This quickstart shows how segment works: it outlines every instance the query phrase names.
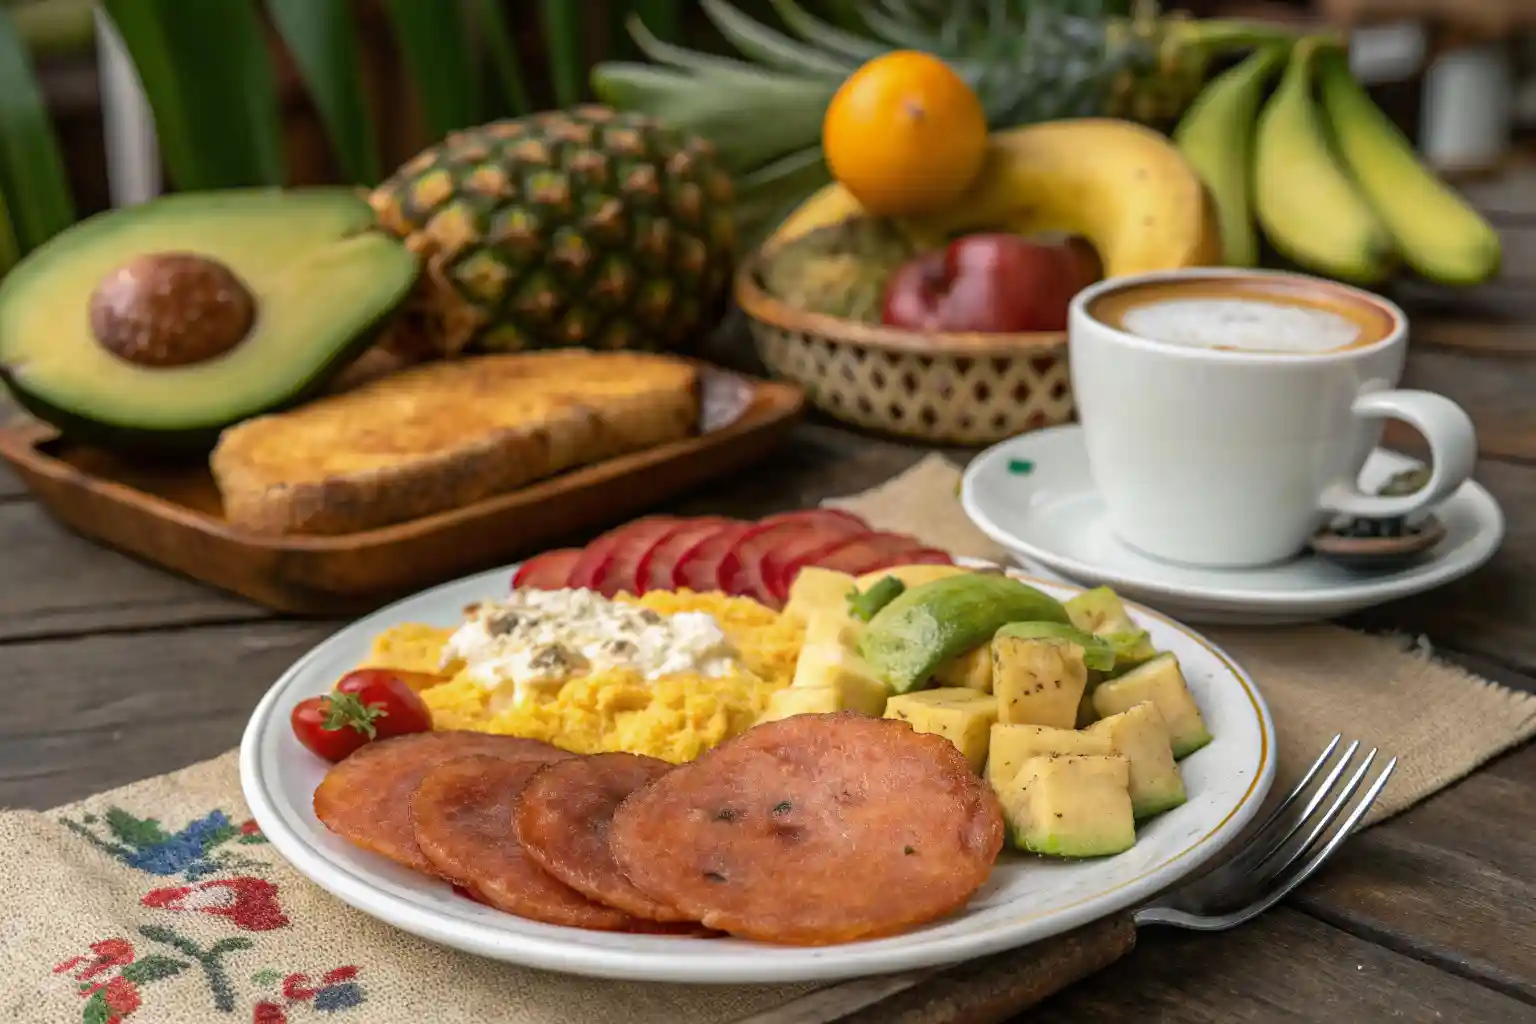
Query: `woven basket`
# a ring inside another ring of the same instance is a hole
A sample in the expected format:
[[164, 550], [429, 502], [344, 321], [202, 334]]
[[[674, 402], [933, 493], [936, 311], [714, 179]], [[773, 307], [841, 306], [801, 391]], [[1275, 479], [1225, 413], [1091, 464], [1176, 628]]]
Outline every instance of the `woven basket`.
[[1074, 410], [1069, 380], [1065, 332], [1017, 334], [957, 333], [920, 333], [805, 312], [785, 304], [763, 290], [754, 257], [742, 263], [735, 280], [735, 299], [747, 316], [760, 358], [772, 372], [803, 386], [811, 402], [826, 413], [854, 425], [933, 443], [968, 445], [989, 444], [1023, 432], [1069, 422]]

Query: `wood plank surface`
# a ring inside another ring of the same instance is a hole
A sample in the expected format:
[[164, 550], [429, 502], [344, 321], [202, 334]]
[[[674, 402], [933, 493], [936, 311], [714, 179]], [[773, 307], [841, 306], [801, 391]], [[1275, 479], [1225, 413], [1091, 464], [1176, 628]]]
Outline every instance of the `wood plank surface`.
[[0, 722], [0, 807], [45, 808], [213, 757], [238, 744], [242, 730], [259, 698], [293, 661], [336, 629], [333, 624], [285, 622], [166, 630], [9, 644], [0, 648], [3, 686], [10, 699]]
[[101, 547], [64, 529], [35, 501], [0, 502], [0, 641], [201, 622], [271, 618], [267, 610]]
[[1282, 907], [1220, 936], [1166, 929], [1143, 929], [1132, 954], [1109, 970], [1071, 987], [1017, 1020], [1015, 1024], [1254, 1024], [1280, 1021], [1359, 1024], [1389, 1021], [1407, 1024], [1514, 1024], [1536, 1021], [1536, 1008], [1476, 983], [1456, 977], [1303, 914]]
[[1536, 845], [1536, 748], [1528, 745], [1388, 823], [1353, 838], [1300, 894], [1296, 903], [1311, 915], [1412, 957], [1480, 981], [1536, 1006]]

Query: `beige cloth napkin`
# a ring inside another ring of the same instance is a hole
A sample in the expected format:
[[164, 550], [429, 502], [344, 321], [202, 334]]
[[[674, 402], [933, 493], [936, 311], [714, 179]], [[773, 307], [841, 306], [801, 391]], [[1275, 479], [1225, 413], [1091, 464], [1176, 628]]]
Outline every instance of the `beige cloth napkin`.
[[[232, 754], [45, 813], [0, 813], [0, 854], [10, 866], [0, 881], [0, 1021], [30, 1024], [208, 1024], [223, 1021], [281, 1024], [322, 1021], [397, 1024], [820, 1024], [857, 1011], [858, 1022], [993, 1020], [1116, 958], [1129, 944], [1128, 926], [1107, 921], [1093, 934], [961, 968], [964, 977], [873, 979], [836, 986], [695, 987], [601, 981], [518, 968], [447, 950], [394, 929], [342, 905], [292, 871], [248, 820]], [[1404, 759], [1378, 813], [1392, 814], [1462, 776], [1478, 764], [1536, 732], [1536, 700], [1468, 676], [1387, 640], [1322, 626], [1272, 631], [1219, 631], [1212, 635], [1255, 676], [1274, 712], [1281, 752], [1279, 789], [1335, 731], [1343, 729]], [[958, 471], [933, 457], [875, 491], [840, 503], [857, 508], [880, 526], [909, 532], [959, 553], [994, 558], [1000, 553], [967, 522], [954, 497]]]

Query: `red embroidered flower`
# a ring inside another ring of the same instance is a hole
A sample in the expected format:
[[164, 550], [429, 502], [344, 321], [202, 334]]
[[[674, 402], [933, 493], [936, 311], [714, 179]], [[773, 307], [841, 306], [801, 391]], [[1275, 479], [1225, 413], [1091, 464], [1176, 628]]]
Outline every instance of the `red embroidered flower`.
[[242, 835], [260, 835], [261, 833], [259, 826], [254, 819], [247, 819], [240, 824], [239, 830]]
[[57, 964], [53, 969], [54, 974], [73, 972], [77, 980], [86, 981], [102, 973], [132, 962], [134, 958], [134, 947], [129, 941], [119, 938], [110, 938], [90, 944], [91, 956], [78, 956]]
[[111, 1019], [129, 1015], [141, 1006], [141, 999], [136, 985], [122, 977], [118, 976], [111, 979], [101, 991], [107, 1007], [116, 1015]]
[[277, 900], [277, 887], [269, 881], [252, 877], [238, 877], [154, 890], [144, 896], [140, 902], [148, 907], [179, 911], [189, 910], [227, 918], [246, 931], [266, 931], [286, 926], [290, 921], [282, 912]]
[[267, 1001], [258, 1002], [253, 1008], [252, 1024], [287, 1024], [287, 1017], [283, 1009], [277, 1004]]

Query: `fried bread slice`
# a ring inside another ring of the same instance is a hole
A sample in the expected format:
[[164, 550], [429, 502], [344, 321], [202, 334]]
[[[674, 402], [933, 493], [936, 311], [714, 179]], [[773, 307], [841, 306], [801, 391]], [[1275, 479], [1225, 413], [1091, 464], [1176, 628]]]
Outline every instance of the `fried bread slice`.
[[560, 350], [547, 352], [484, 356], [420, 365], [285, 412], [254, 418], [224, 431], [209, 461], [229, 523], [263, 534], [343, 534], [409, 520], [504, 493], [562, 471], [695, 434], [699, 420], [699, 377], [690, 363], [660, 354]]

